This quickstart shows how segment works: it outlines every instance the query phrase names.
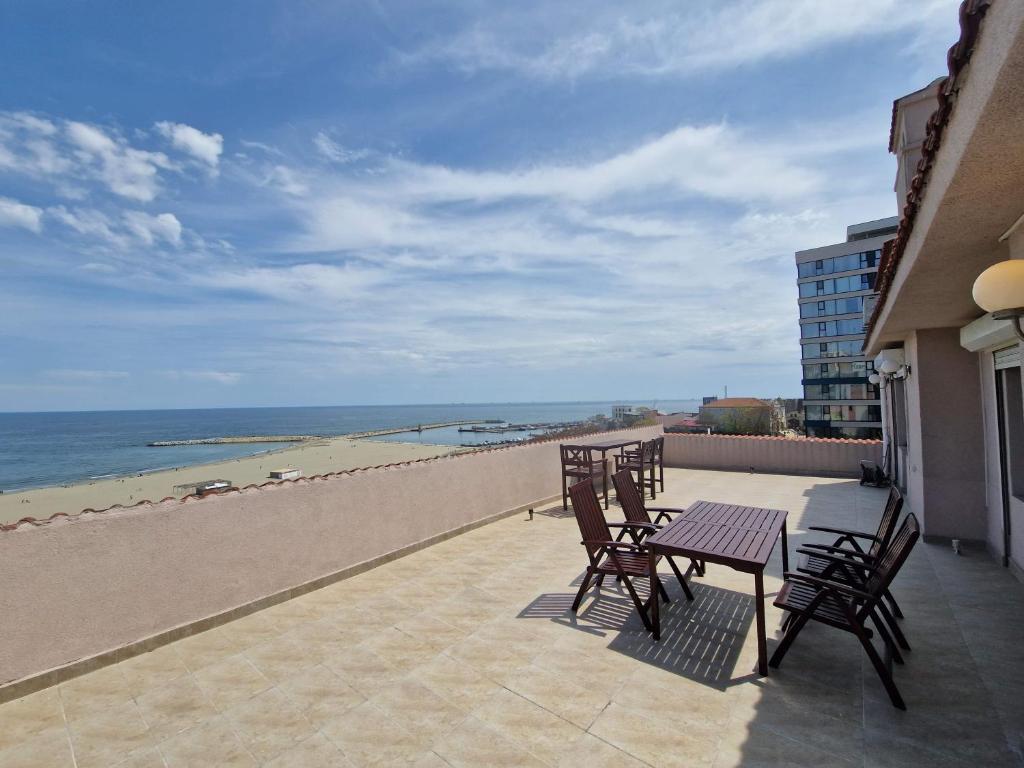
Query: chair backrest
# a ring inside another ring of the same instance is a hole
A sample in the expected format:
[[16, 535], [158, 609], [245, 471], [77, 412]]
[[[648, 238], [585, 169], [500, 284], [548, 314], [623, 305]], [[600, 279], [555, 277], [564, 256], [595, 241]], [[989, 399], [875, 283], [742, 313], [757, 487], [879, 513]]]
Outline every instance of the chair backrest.
[[562, 444], [560, 446], [561, 462], [563, 467], [589, 467], [593, 465], [592, 448], [585, 446]]
[[600, 543], [612, 541], [612, 535], [602, 511], [598, 497], [591, 480], [584, 480], [569, 487], [568, 491], [575, 517], [581, 533], [582, 542], [586, 547], [589, 555], [593, 558], [601, 550]]
[[643, 499], [638, 490], [631, 472], [627, 468], [612, 474], [612, 480], [618, 500], [622, 508], [627, 521], [635, 523], [651, 523], [651, 519], [645, 507]]
[[915, 515], [911, 512], [906, 517], [885, 552], [872, 571], [865, 585], [865, 591], [871, 594], [875, 602], [882, 597], [906, 560], [919, 537], [919, 525]]
[[647, 464], [654, 462], [656, 453], [656, 440], [651, 440], [649, 441], [643, 441], [641, 445], [641, 459], [642, 463]]
[[659, 436], [651, 441], [654, 445], [653, 458], [654, 462], [660, 465], [663, 461], [664, 445], [665, 440], [664, 436]]
[[869, 554], [876, 559], [883, 556], [889, 545], [903, 506], [904, 499], [902, 494], [896, 486], [891, 486], [879, 525], [875, 540], [869, 549]]

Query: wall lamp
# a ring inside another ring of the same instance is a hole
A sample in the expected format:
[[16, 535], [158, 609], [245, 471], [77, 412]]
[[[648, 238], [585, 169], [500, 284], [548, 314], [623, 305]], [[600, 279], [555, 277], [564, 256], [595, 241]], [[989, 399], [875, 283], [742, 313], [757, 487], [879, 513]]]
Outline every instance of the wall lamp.
[[984, 310], [992, 314], [993, 320], [1011, 320], [1011, 326], [1019, 339], [1024, 342], [1024, 331], [1021, 327], [1020, 320], [1024, 315], [1024, 259], [1011, 259], [993, 265], [980, 274], [974, 282], [972, 293], [975, 303]]

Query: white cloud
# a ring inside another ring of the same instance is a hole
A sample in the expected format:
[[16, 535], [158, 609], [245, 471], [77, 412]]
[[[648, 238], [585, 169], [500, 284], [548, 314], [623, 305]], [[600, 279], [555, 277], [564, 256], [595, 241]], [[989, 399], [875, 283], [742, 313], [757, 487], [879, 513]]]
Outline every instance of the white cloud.
[[308, 193], [308, 187], [302, 177], [301, 173], [284, 165], [276, 165], [269, 169], [263, 183], [279, 189], [292, 196], [301, 197]]
[[612, 4], [592, 0], [563, 4], [525, 3], [509, 6], [502, 14], [489, 11], [463, 19], [463, 27], [398, 59], [413, 67], [425, 61], [444, 61], [463, 71], [508, 70], [539, 79], [575, 79], [591, 73], [609, 76], [686, 76], [714, 69], [727, 69], [787, 57], [875, 34], [902, 34], [912, 45], [916, 36], [927, 35], [949, 20], [951, 4], [946, 0], [830, 0], [826, 9], [819, 0], [735, 0], [690, 6], [667, 0], [638, 4]]
[[364, 149], [357, 150], [349, 149], [339, 144], [321, 130], [314, 138], [314, 144], [317, 149], [324, 157], [333, 162], [343, 164], [353, 163], [369, 156], [369, 151]]
[[173, 169], [173, 165], [164, 153], [140, 150], [129, 146], [125, 140], [111, 137], [99, 127], [71, 120], [66, 127], [67, 138], [76, 149], [75, 154], [82, 167], [90, 172], [117, 195], [145, 202], [152, 201], [159, 189], [158, 171], [162, 169]]
[[176, 217], [170, 213], [164, 213], [152, 215], [139, 211], [126, 211], [123, 215], [126, 228], [139, 240], [146, 245], [153, 245], [157, 240], [162, 240], [176, 246], [181, 245], [182, 226]]
[[212, 370], [169, 370], [161, 372], [166, 378], [211, 382], [224, 385], [232, 385], [237, 383], [241, 379], [242, 374], [235, 372]]
[[77, 208], [69, 209], [63, 206], [54, 206], [46, 210], [47, 215], [80, 235], [103, 242], [120, 250], [139, 245], [152, 246], [164, 243], [174, 246], [181, 246], [183, 229], [178, 219], [173, 214], [163, 213], [155, 215], [133, 210], [122, 211], [118, 218], [114, 218], [99, 210], [87, 208]]
[[218, 133], [206, 133], [186, 124], [163, 121], [155, 124], [156, 131], [169, 140], [174, 147], [182, 151], [208, 166], [212, 171], [216, 172], [223, 149], [223, 136]]
[[36, 233], [40, 232], [42, 228], [42, 216], [43, 212], [41, 208], [21, 203], [8, 197], [0, 197], [0, 227], [16, 227], [23, 228]]

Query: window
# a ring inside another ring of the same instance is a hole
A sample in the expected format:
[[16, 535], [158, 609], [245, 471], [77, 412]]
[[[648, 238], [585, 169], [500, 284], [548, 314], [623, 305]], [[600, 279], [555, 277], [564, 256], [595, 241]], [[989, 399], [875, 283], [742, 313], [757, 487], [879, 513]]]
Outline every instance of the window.
[[798, 277], [803, 278], [827, 275], [860, 269], [876, 268], [880, 254], [878, 250], [868, 251], [801, 263], [798, 267]]
[[[843, 314], [860, 314], [863, 310], [863, 297], [859, 296], [804, 303], [800, 305], [800, 316], [804, 319]], [[801, 298], [817, 295], [810, 291], [805, 297], [801, 292]], [[802, 285], [815, 285], [810, 283]]]
[[996, 372], [1003, 377], [1002, 386], [1005, 440], [1007, 452], [1007, 472], [1011, 491], [1014, 497], [1024, 500], [1024, 403], [1022, 403], [1021, 367], [1011, 367]]

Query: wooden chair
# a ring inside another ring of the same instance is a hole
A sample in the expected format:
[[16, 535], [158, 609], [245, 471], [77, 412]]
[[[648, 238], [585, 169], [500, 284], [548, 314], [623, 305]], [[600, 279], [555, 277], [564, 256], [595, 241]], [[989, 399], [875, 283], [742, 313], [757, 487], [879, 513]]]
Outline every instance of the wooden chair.
[[574, 483], [585, 479], [591, 481], [599, 477], [602, 481], [602, 485], [605, 509], [608, 509], [607, 459], [603, 457], [598, 461], [594, 461], [592, 449], [588, 446], [560, 444], [563, 510], [568, 510], [568, 484], [570, 479]]
[[[809, 526], [808, 530], [838, 535], [831, 545], [817, 544], [804, 544], [800, 551], [806, 555], [805, 560], [798, 566], [798, 570], [809, 575], [842, 581], [849, 580], [855, 584], [863, 581], [864, 566], [872, 566], [884, 554], [890, 542], [903, 506], [904, 497], [897, 487], [891, 486], [876, 533], [872, 534], [845, 529], [819, 526]], [[903, 613], [892, 595], [888, 592], [885, 597], [897, 618], [903, 618]], [[847, 562], [841, 562], [835, 558], [845, 558]], [[867, 544], [866, 551], [860, 542]]]
[[[614, 576], [625, 585], [645, 627], [651, 632], [652, 627], [648, 613], [650, 598], [646, 601], [641, 600], [632, 582], [633, 578], [650, 579], [650, 564], [648, 552], [636, 543], [613, 540], [609, 524], [605, 518], [592, 483], [586, 480], [575, 484], [569, 488], [573, 509], [582, 537], [581, 543], [586, 549], [589, 561], [586, 573], [572, 606], [573, 613], [577, 612], [593, 578], [598, 590], [606, 575]], [[668, 559], [688, 599], [693, 597], [681, 573], [670, 557]], [[656, 579], [663, 600], [671, 602], [661, 581]], [[622, 528], [638, 525], [627, 522], [613, 525]]]
[[[808, 622], [812, 620], [854, 634], [860, 642], [888, 693], [894, 706], [907, 709], [892, 677], [889, 658], [902, 665], [903, 659], [884, 621], [878, 614], [885, 594], [919, 538], [919, 528], [915, 514], [909, 514], [892, 540], [885, 553], [872, 568], [862, 587], [797, 572], [786, 574], [786, 580], [773, 605], [790, 613], [794, 617], [769, 663], [773, 667], [778, 667], [797, 636]], [[871, 642], [873, 631], [866, 626], [869, 618], [890, 653], [884, 662]]]
[[615, 457], [615, 471], [627, 470], [636, 474], [636, 483], [642, 494], [646, 494], [646, 489], [650, 487], [652, 499], [656, 498], [656, 473], [657, 469], [656, 456], [657, 447], [656, 440], [642, 441], [640, 448], [636, 450], [626, 451]]
[[[662, 521], [670, 522], [673, 514], [685, 513], [685, 509], [675, 508], [646, 506], [643, 498], [640, 494], [629, 471], [624, 469], [612, 474], [613, 486], [627, 522], [636, 524], [635, 527], [623, 528], [618, 537], [620, 542], [628, 533], [636, 544], [642, 544], [644, 538], [664, 526]], [[704, 575], [704, 565], [691, 559], [691, 568], [700, 576]], [[651, 513], [655, 513], [656, 517], [652, 520]]]

